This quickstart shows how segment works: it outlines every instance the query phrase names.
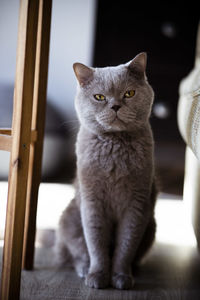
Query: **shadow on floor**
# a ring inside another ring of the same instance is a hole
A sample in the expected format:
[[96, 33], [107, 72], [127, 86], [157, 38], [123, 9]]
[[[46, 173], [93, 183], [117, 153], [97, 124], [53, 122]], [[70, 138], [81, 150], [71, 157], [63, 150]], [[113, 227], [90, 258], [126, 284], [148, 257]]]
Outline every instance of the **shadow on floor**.
[[200, 286], [199, 282], [200, 274], [200, 258], [196, 248], [191, 247], [175, 246], [155, 243], [145, 262], [134, 271], [135, 283], [134, 289], [130, 291], [125, 291], [115, 290], [111, 288], [103, 290], [98, 290], [87, 288], [84, 283], [83, 279], [78, 278], [73, 270], [69, 270], [63, 269], [59, 270], [52, 266], [53, 255], [52, 248], [36, 248], [35, 267], [34, 271], [23, 271], [21, 283], [21, 299], [26, 300], [76, 300], [82, 299], [85, 300], [92, 300], [96, 299], [103, 300], [167, 300], [200, 300]]

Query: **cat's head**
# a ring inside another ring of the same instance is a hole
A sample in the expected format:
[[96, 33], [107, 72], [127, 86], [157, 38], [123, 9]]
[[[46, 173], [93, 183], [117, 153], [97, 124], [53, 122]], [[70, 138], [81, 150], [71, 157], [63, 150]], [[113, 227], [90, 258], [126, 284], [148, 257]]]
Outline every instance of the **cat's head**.
[[130, 62], [115, 67], [95, 68], [90, 68], [80, 63], [76, 63], [73, 65], [74, 71], [78, 80], [78, 85], [77, 94], [75, 100], [75, 107], [81, 124], [89, 130], [95, 133], [127, 131], [128, 132], [136, 130], [147, 123], [150, 115], [154, 94], [152, 89], [148, 82], [145, 74], [146, 64], [146, 53], [140, 53]]

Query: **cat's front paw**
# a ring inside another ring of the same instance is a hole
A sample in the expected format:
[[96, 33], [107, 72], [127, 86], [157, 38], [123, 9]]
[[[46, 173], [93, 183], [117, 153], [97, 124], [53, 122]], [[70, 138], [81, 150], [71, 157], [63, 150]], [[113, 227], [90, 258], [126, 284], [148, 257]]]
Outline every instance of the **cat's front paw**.
[[119, 273], [114, 273], [112, 277], [112, 286], [117, 289], [125, 290], [130, 289], [133, 287], [134, 283], [133, 277], [130, 275]]
[[102, 289], [108, 287], [110, 283], [110, 278], [109, 274], [101, 271], [100, 272], [90, 273], [86, 276], [85, 283], [88, 287], [99, 289]]

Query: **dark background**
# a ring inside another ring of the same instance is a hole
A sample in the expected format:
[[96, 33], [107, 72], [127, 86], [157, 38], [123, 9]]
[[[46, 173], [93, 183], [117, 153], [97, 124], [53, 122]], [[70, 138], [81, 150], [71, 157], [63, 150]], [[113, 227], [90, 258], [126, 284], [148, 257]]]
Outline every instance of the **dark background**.
[[[148, 56], [147, 69], [147, 77], [155, 92], [155, 100], [153, 110], [151, 117], [151, 122], [154, 134], [157, 171], [160, 177], [162, 191], [181, 194], [182, 190], [184, 169], [184, 152], [185, 146], [179, 133], [177, 125], [177, 114], [178, 92], [180, 82], [191, 70], [194, 64], [196, 37], [199, 18], [199, 11], [197, 3], [190, 6], [190, 2], [185, 3], [175, 6], [176, 2], [172, 3], [163, 1], [159, 3], [151, 1], [149, 6], [144, 3], [139, 4], [134, 1], [105, 1], [99, 0], [97, 8], [97, 16], [95, 44], [93, 65], [100, 67], [112, 65], [116, 65], [127, 62], [140, 52], [146, 51]], [[164, 115], [158, 111], [160, 107], [164, 110]]]

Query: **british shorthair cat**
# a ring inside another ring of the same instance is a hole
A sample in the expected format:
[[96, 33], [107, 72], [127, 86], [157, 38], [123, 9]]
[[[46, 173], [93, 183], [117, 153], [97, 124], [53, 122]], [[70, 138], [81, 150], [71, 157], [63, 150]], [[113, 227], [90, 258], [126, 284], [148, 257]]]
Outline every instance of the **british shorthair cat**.
[[141, 259], [153, 243], [156, 226], [154, 216], [154, 209], [156, 197], [154, 162], [154, 143], [149, 118], [154, 97], [153, 91], [147, 80], [145, 73], [146, 65], [146, 53], [140, 53], [132, 61], [115, 67], [91, 68], [79, 63], [73, 65], [74, 71], [78, 81], [78, 86], [75, 101], [75, 107], [80, 123], [80, 127], [76, 144], [77, 166], [77, 174], [75, 184], [76, 193], [74, 198], [61, 216], [57, 238], [57, 246], [59, 258], [61, 265], [70, 256], [78, 275], [85, 278], [86, 285], [93, 288], [105, 288], [111, 285], [118, 289], [131, 289], [134, 283], [132, 272], [133, 265]]

